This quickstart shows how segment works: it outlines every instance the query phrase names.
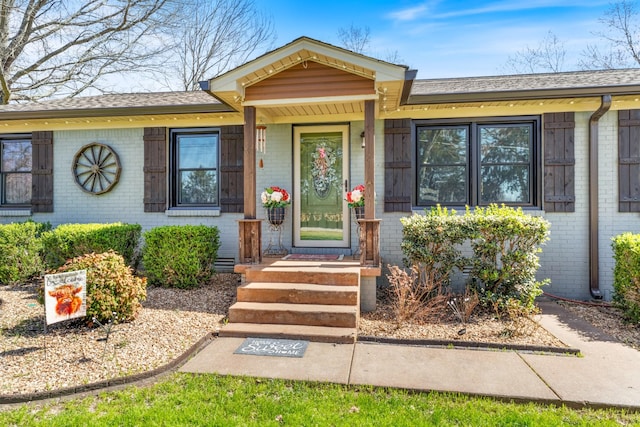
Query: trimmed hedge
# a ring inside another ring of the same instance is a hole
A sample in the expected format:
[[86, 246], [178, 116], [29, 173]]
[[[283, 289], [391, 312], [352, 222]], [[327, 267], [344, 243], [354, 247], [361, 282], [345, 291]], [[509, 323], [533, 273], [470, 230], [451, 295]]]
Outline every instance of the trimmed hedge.
[[614, 254], [615, 263], [614, 272], [614, 291], [613, 300], [615, 305], [621, 309], [628, 320], [634, 323], [640, 323], [640, 234], [626, 233], [616, 236], [612, 240], [612, 246]]
[[137, 224], [125, 224], [121, 223], [101, 224], [91, 223], [89, 224], [63, 224], [48, 232], [43, 235], [44, 261], [48, 268], [56, 268], [62, 265], [69, 259], [82, 255], [92, 253], [101, 253], [112, 250], [123, 256], [126, 263], [135, 268], [138, 261], [136, 250], [139, 244], [141, 233], [141, 226]]
[[51, 228], [50, 224], [45, 224], [28, 221], [23, 223], [15, 223], [0, 225], [0, 283], [5, 284], [10, 284], [23, 282], [36, 275], [42, 274], [44, 267], [40, 254], [42, 250], [42, 242], [40, 238], [41, 234]]
[[141, 307], [141, 303], [146, 297], [146, 279], [135, 277], [131, 268], [125, 262], [123, 256], [112, 251], [99, 254], [93, 253], [77, 257], [70, 260], [52, 273], [59, 273], [80, 270], [87, 270], [87, 319], [95, 318], [104, 323], [117, 319], [118, 322], [134, 320]]
[[[543, 292], [539, 289], [546, 282], [537, 282], [535, 276], [539, 263], [538, 253], [542, 251], [539, 246], [548, 239], [550, 224], [543, 218], [524, 214], [522, 210], [504, 206], [491, 205], [485, 208], [468, 209], [464, 215], [458, 215], [454, 210], [438, 207], [433, 208], [424, 215], [415, 215], [401, 219], [403, 226], [403, 240], [401, 245], [407, 264], [418, 267], [420, 271], [431, 272], [428, 276], [447, 284], [453, 269], [471, 265], [470, 281], [476, 288], [483, 300], [503, 309], [510, 300], [515, 299], [525, 309], [533, 308], [535, 297]], [[468, 241], [474, 253], [468, 258], [463, 256], [460, 247]]]
[[219, 247], [219, 231], [217, 227], [185, 225], [181, 226], [165, 226], [153, 228], [144, 233], [143, 264], [144, 270], [150, 284], [180, 288], [191, 288], [207, 282], [212, 276], [214, 272], [214, 265]]

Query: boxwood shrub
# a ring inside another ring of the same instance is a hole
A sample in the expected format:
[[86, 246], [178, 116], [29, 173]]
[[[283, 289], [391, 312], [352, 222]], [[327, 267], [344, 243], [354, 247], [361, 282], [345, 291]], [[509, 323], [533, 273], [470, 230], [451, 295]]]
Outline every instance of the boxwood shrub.
[[101, 253], [112, 250], [121, 255], [127, 264], [135, 268], [138, 262], [136, 250], [139, 244], [141, 233], [141, 226], [137, 224], [114, 223], [106, 224], [88, 223], [90, 224], [63, 224], [48, 232], [43, 234], [44, 262], [48, 268], [56, 268], [64, 264], [66, 260], [82, 255], [92, 253]]
[[613, 238], [612, 241], [615, 263], [614, 272], [614, 291], [613, 300], [615, 305], [622, 309], [627, 319], [634, 323], [640, 323], [640, 234], [624, 233]]
[[49, 224], [36, 223], [32, 221], [28, 221], [23, 223], [15, 223], [0, 225], [0, 283], [5, 284], [10, 284], [22, 282], [43, 272], [44, 268], [41, 257], [42, 245], [40, 238], [41, 234], [51, 228]]
[[98, 254], [93, 253], [80, 256], [69, 260], [62, 266], [51, 273], [59, 273], [80, 270], [87, 270], [87, 319], [97, 318], [102, 323], [115, 319], [119, 322], [133, 320], [137, 315], [141, 307], [141, 303], [146, 297], [146, 279], [134, 276], [131, 268], [125, 262], [123, 256], [112, 251]]
[[214, 265], [219, 247], [219, 231], [217, 227], [210, 227], [202, 225], [184, 225], [180, 226], [164, 226], [151, 229], [144, 233], [143, 264], [144, 271], [150, 284], [180, 288], [190, 288], [195, 287], [208, 281], [214, 272]]

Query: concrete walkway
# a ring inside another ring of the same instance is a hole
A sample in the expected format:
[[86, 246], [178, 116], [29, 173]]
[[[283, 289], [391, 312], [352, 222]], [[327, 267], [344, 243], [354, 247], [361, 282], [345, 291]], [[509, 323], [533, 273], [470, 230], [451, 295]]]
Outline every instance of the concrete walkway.
[[448, 391], [516, 400], [563, 404], [570, 406], [612, 407], [625, 407], [640, 410], [640, 352], [621, 344], [611, 337], [595, 329], [553, 302], [541, 301], [542, 314], [540, 324], [570, 347], [581, 349], [582, 357], [564, 355], [536, 354], [529, 352], [455, 349], [359, 342], [355, 344], [331, 344], [311, 342], [302, 358], [275, 357], [233, 354], [245, 339], [239, 338], [218, 338], [180, 368], [182, 372], [209, 373], [349, 384], [365, 384], [428, 391]]

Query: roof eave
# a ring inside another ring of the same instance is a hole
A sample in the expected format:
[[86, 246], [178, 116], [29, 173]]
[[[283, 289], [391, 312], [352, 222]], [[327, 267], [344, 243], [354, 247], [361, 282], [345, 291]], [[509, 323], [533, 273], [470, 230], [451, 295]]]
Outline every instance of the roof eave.
[[136, 107], [101, 108], [83, 109], [46, 110], [28, 111], [14, 111], [0, 112], [0, 120], [46, 119], [61, 118], [102, 117], [135, 116], [165, 115], [174, 114], [219, 113], [234, 113], [236, 111], [225, 104], [208, 104], [204, 105], [172, 106]]
[[504, 91], [484, 92], [440, 94], [410, 95], [407, 101], [407, 105], [443, 104], [448, 103], [485, 102], [510, 101], [540, 99], [548, 99], [601, 96], [606, 94], [613, 95], [625, 95], [640, 94], [640, 85], [627, 85], [625, 86], [572, 88], [570, 89], [543, 89], [512, 91]]

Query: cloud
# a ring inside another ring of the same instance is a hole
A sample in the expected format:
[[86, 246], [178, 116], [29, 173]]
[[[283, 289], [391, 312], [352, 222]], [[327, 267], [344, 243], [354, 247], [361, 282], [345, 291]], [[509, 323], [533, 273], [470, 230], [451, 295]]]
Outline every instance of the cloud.
[[428, 7], [424, 4], [410, 8], [404, 9], [389, 13], [389, 17], [394, 20], [401, 21], [411, 21], [416, 19], [423, 15], [423, 13], [427, 11]]

